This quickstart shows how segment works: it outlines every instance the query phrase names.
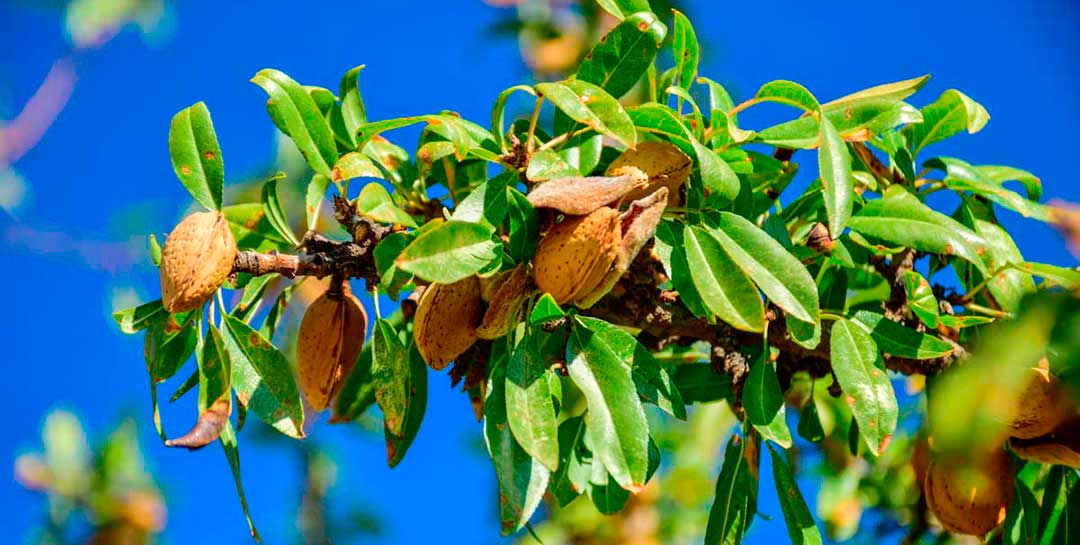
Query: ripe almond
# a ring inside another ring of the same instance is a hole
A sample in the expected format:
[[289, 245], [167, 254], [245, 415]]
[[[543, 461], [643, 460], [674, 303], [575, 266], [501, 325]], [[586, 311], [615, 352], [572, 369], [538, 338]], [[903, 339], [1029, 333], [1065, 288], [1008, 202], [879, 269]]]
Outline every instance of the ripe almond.
[[927, 505], [944, 528], [952, 532], [977, 536], [984, 536], [1003, 522], [1014, 493], [1012, 462], [1007, 452], [1002, 449], [995, 449], [976, 464], [945, 464], [933, 459], [928, 467], [924, 488]]
[[222, 212], [208, 211], [190, 214], [179, 223], [167, 238], [159, 270], [163, 305], [169, 313], [185, 312], [198, 308], [219, 288], [231, 271], [237, 252], [236, 241]]
[[604, 206], [621, 200], [630, 192], [644, 186], [648, 181], [647, 175], [640, 171], [629, 170], [618, 175], [599, 177], [576, 177], [555, 179], [541, 183], [527, 195], [528, 201], [536, 208], [551, 208], [568, 215], [586, 215]]
[[616, 257], [621, 239], [621, 226], [618, 212], [614, 208], [603, 207], [584, 217], [570, 217], [553, 227], [539, 242], [534, 260], [536, 284], [541, 290], [550, 294], [560, 304], [571, 301], [580, 294], [589, 293], [600, 283]]
[[367, 327], [367, 315], [362, 305], [353, 294], [347, 283], [342, 285], [340, 290], [329, 290], [316, 299], [306, 310], [298, 331], [297, 344], [298, 371], [300, 387], [309, 404], [316, 410], [321, 411], [330, 405], [344, 381], [354, 368], [363, 346]]
[[1017, 404], [1009, 425], [1009, 435], [1021, 439], [1029, 439], [1048, 434], [1076, 411], [1059, 381], [1046, 367], [1038, 366], [1028, 370], [1025, 387], [1017, 395]]
[[1080, 468], [1080, 418], [1075, 416], [1054, 429], [1051, 433], [1038, 438], [1028, 439], [1012, 438], [1009, 442], [1010, 448], [1021, 458], [1040, 463]]
[[482, 318], [482, 303], [479, 280], [472, 276], [451, 284], [432, 284], [427, 287], [421, 297], [414, 317], [413, 330], [417, 348], [424, 360], [435, 371], [441, 370], [463, 353], [477, 340], [477, 328]]
[[627, 194], [625, 198], [629, 200], [636, 200], [646, 196], [662, 187], [666, 187], [670, 193], [671, 203], [677, 207], [681, 201], [681, 188], [689, 178], [693, 165], [692, 159], [671, 143], [660, 141], [646, 141], [638, 143], [636, 148], [625, 151], [610, 164], [606, 172], [610, 177], [628, 172], [628, 167], [635, 168], [646, 174], [649, 181], [646, 185]]
[[481, 324], [476, 330], [480, 339], [496, 339], [505, 335], [518, 324], [525, 303], [533, 292], [526, 265], [522, 264], [499, 276], [499, 285], [494, 289]]

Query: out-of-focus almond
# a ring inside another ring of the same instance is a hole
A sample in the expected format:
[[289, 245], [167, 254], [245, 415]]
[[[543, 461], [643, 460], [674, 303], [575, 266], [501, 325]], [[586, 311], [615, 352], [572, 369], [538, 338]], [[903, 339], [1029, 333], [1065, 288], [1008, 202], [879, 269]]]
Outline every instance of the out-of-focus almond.
[[1039, 366], [1028, 369], [1025, 386], [1016, 397], [1016, 406], [1009, 424], [1009, 435], [1016, 438], [1029, 439], [1047, 434], [1076, 412], [1067, 394], [1057, 378], [1045, 367]]
[[355, 366], [363, 346], [367, 327], [367, 315], [362, 305], [352, 293], [347, 283], [341, 285], [340, 290], [329, 290], [318, 298], [307, 308], [298, 331], [297, 348], [299, 383], [307, 401], [315, 410], [322, 411], [333, 401], [342, 385]]
[[611, 163], [606, 172], [610, 177], [626, 173], [629, 166], [647, 174], [648, 184], [627, 194], [626, 200], [637, 200], [652, 193], [661, 187], [667, 188], [670, 194], [670, 201], [674, 207], [681, 203], [681, 188], [689, 178], [693, 165], [692, 159], [671, 143], [659, 141], [638, 142], [637, 148], [627, 150]]
[[535, 279], [540, 290], [549, 293], [560, 304], [572, 301], [580, 294], [591, 292], [603, 278], [611, 264], [615, 261], [621, 239], [621, 228], [618, 211], [604, 206], [584, 217], [570, 217], [553, 227], [539, 242], [535, 257]]
[[1080, 416], [1075, 416], [1061, 424], [1050, 433], [1040, 437], [1030, 439], [1010, 438], [1009, 447], [1021, 458], [1040, 463], [1066, 466], [1080, 469]]
[[648, 182], [648, 177], [641, 171], [629, 170], [619, 175], [598, 177], [578, 177], [555, 179], [541, 183], [528, 194], [527, 199], [536, 208], [551, 208], [568, 215], [586, 215], [604, 206], [618, 201], [634, 190], [645, 186]]
[[1003, 449], [995, 449], [985, 458], [971, 464], [945, 464], [932, 459], [928, 468], [924, 487], [927, 506], [944, 528], [952, 532], [977, 536], [984, 536], [1003, 522], [1014, 493], [1012, 462], [1008, 454]]
[[424, 360], [435, 371], [441, 370], [463, 353], [477, 340], [477, 328], [482, 318], [482, 302], [479, 282], [475, 275], [451, 284], [431, 284], [425, 290], [419, 302], [414, 318], [413, 330], [417, 348]]
[[522, 264], [500, 276], [501, 281], [498, 286], [493, 292], [481, 323], [476, 331], [480, 339], [496, 339], [505, 335], [518, 324], [525, 303], [533, 292], [526, 265]]
[[199, 307], [219, 288], [231, 271], [237, 252], [237, 245], [223, 213], [206, 211], [190, 214], [176, 226], [166, 241], [159, 270], [163, 305], [168, 312], [175, 313], [190, 311]]

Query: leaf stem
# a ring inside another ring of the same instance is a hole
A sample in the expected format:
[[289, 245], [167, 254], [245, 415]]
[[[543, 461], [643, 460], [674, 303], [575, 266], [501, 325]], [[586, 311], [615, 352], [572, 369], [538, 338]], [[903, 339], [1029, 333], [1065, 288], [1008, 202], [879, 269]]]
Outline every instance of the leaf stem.
[[968, 310], [981, 313], [998, 318], [1009, 319], [1014, 318], [1013, 314], [1007, 312], [994, 309], [975, 303], [970, 303], [963, 305], [966, 310]]
[[534, 135], [542, 105], [544, 100], [542, 96], [538, 96], [535, 102], [534, 108], [531, 114], [529, 128], [526, 137], [526, 149], [527, 155], [531, 155], [534, 148]]

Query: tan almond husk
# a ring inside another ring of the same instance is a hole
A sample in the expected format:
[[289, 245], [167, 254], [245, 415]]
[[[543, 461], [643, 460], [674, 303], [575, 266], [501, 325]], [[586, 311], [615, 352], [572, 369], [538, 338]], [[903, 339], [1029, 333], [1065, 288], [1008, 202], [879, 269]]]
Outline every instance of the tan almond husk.
[[977, 536], [984, 536], [1003, 522], [1014, 493], [1012, 461], [1007, 452], [1002, 449], [996, 449], [976, 463], [951, 465], [932, 459], [928, 468], [924, 487], [927, 506], [944, 528], [952, 532]]
[[365, 309], [351, 292], [347, 284], [342, 284], [339, 290], [331, 289], [316, 299], [306, 310], [298, 331], [297, 342], [297, 353], [299, 384], [308, 402], [315, 410], [320, 411], [330, 405], [347, 377], [355, 367], [364, 343], [368, 320]]
[[1031, 439], [1012, 438], [1009, 442], [1010, 448], [1021, 458], [1040, 463], [1080, 468], [1080, 416], [1074, 416], [1057, 427], [1050, 433], [1040, 437]]
[[520, 321], [521, 315], [525, 304], [534, 291], [528, 275], [528, 270], [525, 264], [521, 264], [510, 270], [504, 275], [500, 276], [501, 282], [493, 292], [482, 321], [477, 330], [478, 337], [482, 339], [497, 339], [509, 333]]
[[196, 309], [212, 296], [230, 274], [237, 252], [237, 245], [224, 214], [214, 211], [191, 213], [179, 223], [168, 237], [163, 252], [159, 270], [163, 305], [169, 313], [187, 312]]
[[649, 195], [633, 202], [626, 211], [620, 215], [621, 237], [616, 260], [603, 276], [602, 280], [590, 290], [577, 296], [575, 304], [581, 308], [589, 308], [610, 292], [617, 282], [626, 272], [642, 248], [654, 235], [668, 201], [669, 189], [661, 187]]
[[509, 275], [513, 273], [514, 269], [500, 271], [488, 276], [477, 276], [480, 285], [481, 297], [485, 303], [490, 303], [494, 296], [496, 291], [500, 288]]
[[444, 369], [448, 364], [467, 350], [477, 339], [477, 329], [482, 319], [482, 303], [479, 281], [474, 275], [451, 284], [432, 284], [427, 287], [420, 299], [414, 318], [414, 336], [418, 350], [426, 363], [433, 369], [437, 371]]
[[551, 208], [568, 215], [587, 215], [602, 207], [621, 201], [629, 193], [648, 184], [648, 176], [640, 170], [628, 170], [618, 175], [595, 177], [575, 177], [550, 180], [539, 184], [527, 195], [527, 199], [535, 208]]
[[601, 281], [616, 258], [621, 237], [619, 213], [613, 208], [603, 207], [584, 217], [569, 217], [553, 227], [539, 242], [534, 260], [536, 283], [540, 290], [549, 293], [560, 304], [571, 301], [580, 294], [591, 292]]
[[1025, 387], [1016, 396], [1017, 403], [1010, 422], [1008, 432], [1010, 436], [1022, 439], [1030, 439], [1042, 436], [1051, 432], [1076, 412], [1067, 393], [1056, 377], [1045, 366], [1036, 366], [1027, 371]]
[[636, 148], [625, 151], [610, 164], [606, 172], [609, 177], [626, 173], [629, 166], [644, 172], [648, 179], [648, 184], [625, 195], [625, 200], [635, 200], [645, 197], [662, 187], [667, 188], [670, 194], [670, 203], [674, 206], [678, 206], [682, 203], [681, 188], [689, 179], [693, 166], [693, 160], [671, 143], [659, 141], [646, 141], [638, 143]]

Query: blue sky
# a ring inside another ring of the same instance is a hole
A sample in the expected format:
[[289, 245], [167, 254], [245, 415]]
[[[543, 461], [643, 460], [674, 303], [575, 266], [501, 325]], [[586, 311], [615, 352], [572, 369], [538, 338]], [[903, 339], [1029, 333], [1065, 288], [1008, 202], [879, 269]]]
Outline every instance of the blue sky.
[[[151, 45], [129, 30], [77, 62], [78, 81], [73, 97], [40, 144], [14, 165], [28, 183], [29, 195], [14, 217], [0, 213], [0, 276], [9, 311], [0, 315], [0, 327], [6, 347], [0, 393], [8, 407], [0, 459], [10, 462], [18, 450], [38, 445], [41, 419], [51, 406], [70, 407], [101, 433], [127, 413], [139, 418], [145, 447], [170, 499], [168, 543], [244, 543], [246, 533], [225, 461], [216, 446], [194, 453], [164, 449], [153, 433], [140, 337], [121, 336], [109, 316], [115, 294], [135, 293], [142, 301], [157, 298], [157, 275], [140, 253], [134, 262], [124, 258], [130, 246], [141, 248], [144, 233], [168, 231], [191, 202], [173, 175], [165, 142], [172, 113], [202, 99], [212, 111], [230, 180], [253, 172], [273, 157], [275, 134], [264, 108], [265, 94], [247, 80], [261, 67], [279, 68], [303, 83], [335, 88], [343, 71], [364, 63], [363, 88], [370, 118], [381, 119], [452, 109], [487, 126], [492, 102], [500, 90], [529, 80], [513, 42], [485, 37], [483, 30], [500, 14], [478, 1], [319, 2], [190, 2], [177, 4], [174, 36]], [[1047, 196], [1080, 202], [1074, 164], [1075, 128], [1080, 118], [1080, 6], [1072, 2], [903, 1], [776, 2], [685, 2], [706, 51], [702, 72], [728, 85], [738, 102], [770, 79], [795, 79], [824, 101], [870, 85], [933, 73], [933, 79], [912, 101], [921, 106], [948, 88], [957, 87], [987, 107], [993, 117], [981, 134], [956, 138], [929, 150], [980, 164], [1007, 164], [1041, 175]], [[479, 430], [465, 396], [449, 390], [446, 374], [433, 374], [427, 418], [403, 465], [387, 471], [381, 438], [352, 429], [317, 427], [313, 439], [324, 442], [341, 461], [334, 505], [360, 503], [380, 513], [388, 532], [383, 543], [412, 543], [453, 534], [472, 543], [499, 543], [492, 469], [478, 447]], [[26, 2], [0, 4], [0, 113], [25, 101], [66, 46], [57, 13], [28, 7]], [[245, 483], [254, 516], [269, 543], [280, 543], [293, 526], [299, 484], [292, 451], [254, 441], [247, 432], [241, 436]], [[1047, 227], [1002, 212], [1002, 218], [1030, 260], [1075, 266], [1059, 237]], [[21, 536], [38, 520], [43, 504], [8, 480], [0, 492], [7, 533]], [[761, 544], [786, 534], [779, 519], [759, 521], [748, 542]], [[166, 425], [175, 434], [188, 425], [195, 409], [182, 403], [165, 411]], [[774, 113], [744, 115], [743, 124], [765, 123]], [[803, 173], [814, 171], [812, 157], [796, 156], [804, 161]]]

